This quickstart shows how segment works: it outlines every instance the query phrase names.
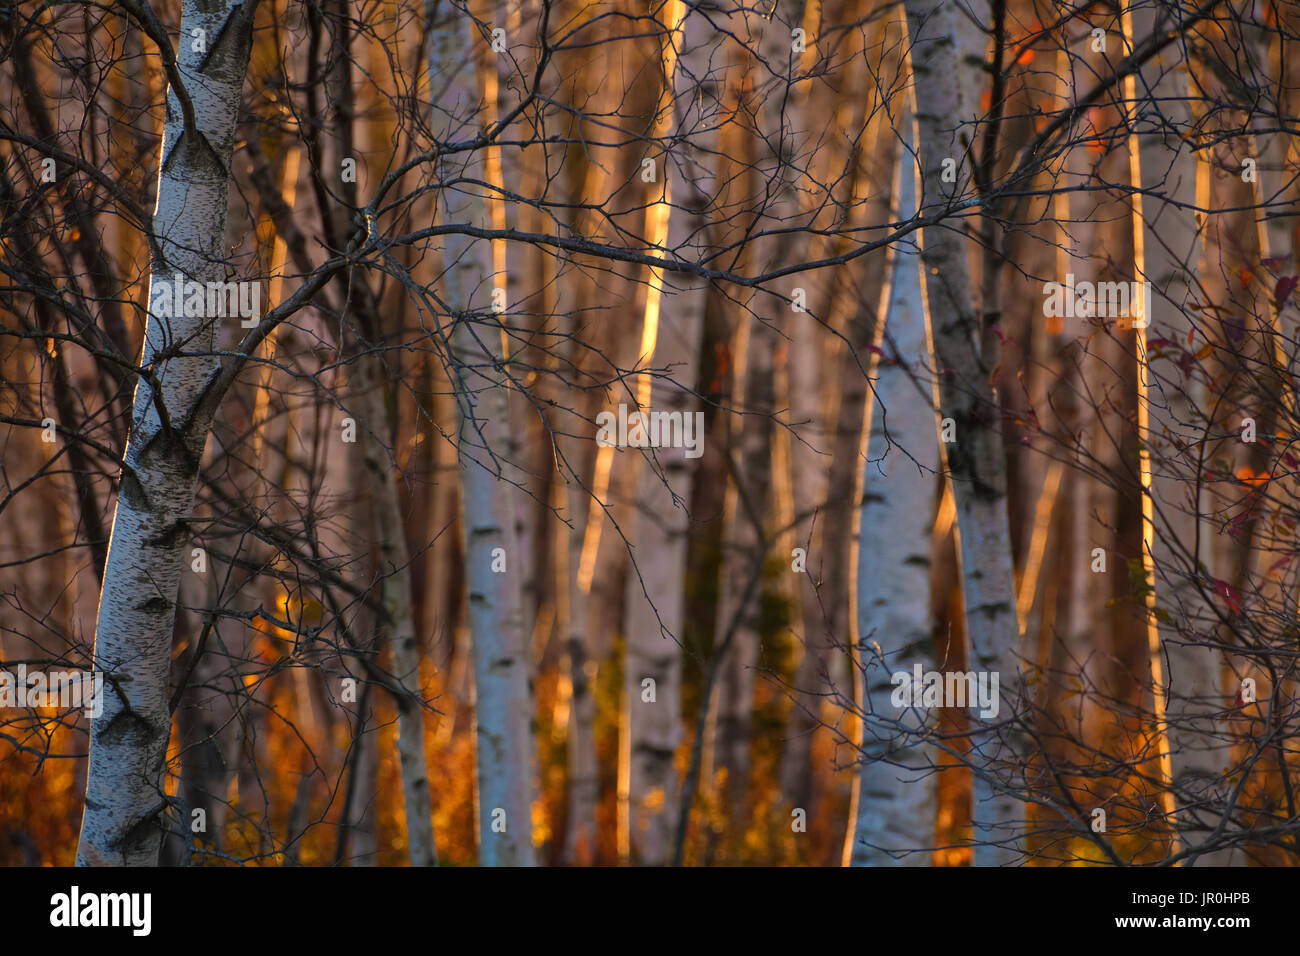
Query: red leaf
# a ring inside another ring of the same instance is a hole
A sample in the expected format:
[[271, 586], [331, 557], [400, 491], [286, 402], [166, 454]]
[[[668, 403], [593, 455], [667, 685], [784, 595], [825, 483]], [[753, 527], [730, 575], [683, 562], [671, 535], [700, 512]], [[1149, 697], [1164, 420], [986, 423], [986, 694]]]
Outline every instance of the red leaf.
[[1292, 555], [1286, 555], [1275, 562], [1266, 570], [1270, 574], [1280, 568], [1294, 559], [1295, 555], [1291, 554]]
[[1274, 299], [1274, 306], [1279, 310], [1283, 308], [1300, 280], [1300, 277], [1294, 276], [1285, 276], [1279, 278], [1275, 286]]
[[1234, 588], [1227, 581], [1215, 580], [1216, 592], [1223, 598], [1229, 609], [1233, 613], [1240, 613], [1241, 609], [1238, 596]]

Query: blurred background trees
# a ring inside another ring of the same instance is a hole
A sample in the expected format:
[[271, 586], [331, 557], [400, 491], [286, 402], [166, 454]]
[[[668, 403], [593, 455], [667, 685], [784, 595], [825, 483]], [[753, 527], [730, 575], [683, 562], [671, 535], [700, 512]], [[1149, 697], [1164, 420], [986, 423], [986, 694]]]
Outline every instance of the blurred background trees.
[[[839, 0], [412, 0], [135, 3], [0, 8], [0, 450], [0, 670], [97, 668], [108, 673], [105, 713], [0, 707], [0, 863], [110, 864], [858, 864], [1289, 863], [1296, 859], [1296, 379], [1296, 5], [1288, 3], [1066, 3]], [[597, 416], [618, 409], [703, 415], [701, 450], [598, 444]], [[999, 709], [899, 707], [894, 674], [921, 671], [997, 673]], [[154, 290], [173, 278], [256, 284], [258, 315], [162, 315]], [[1095, 314], [1049, 308], [1053, 283], [1080, 306], [1085, 283], [1125, 283]]]

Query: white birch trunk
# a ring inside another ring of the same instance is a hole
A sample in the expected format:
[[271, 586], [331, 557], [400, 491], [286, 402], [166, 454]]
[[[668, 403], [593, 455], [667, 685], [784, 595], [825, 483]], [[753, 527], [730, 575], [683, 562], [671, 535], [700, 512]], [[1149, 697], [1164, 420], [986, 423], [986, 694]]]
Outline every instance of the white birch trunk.
[[[85, 807], [77, 859], [79, 865], [156, 865], [165, 805], [163, 766], [170, 730], [168, 673], [177, 595], [199, 467], [211, 420], [194, 412], [219, 366], [217, 322], [203, 317], [164, 317], [150, 312], [141, 361], [152, 377], [137, 382], [131, 431], [125, 453], [98, 614], [94, 667], [105, 674], [104, 713], [93, 722]], [[185, 132], [180, 101], [169, 89], [153, 228], [159, 243], [150, 278], [150, 304], [154, 288], [178, 275], [200, 282], [225, 281], [223, 261], [231, 155], [250, 47], [253, 4], [214, 0], [183, 0], [177, 62], [193, 104], [196, 130]], [[204, 53], [190, 39], [197, 29], [208, 39]]]
[[[921, 240], [927, 305], [934, 343], [942, 416], [955, 422], [955, 441], [945, 447], [956, 503], [970, 668], [999, 675], [1002, 702], [996, 723], [1014, 722], [1019, 703], [1021, 657], [1015, 607], [1015, 584], [1006, 501], [1007, 479], [998, 400], [991, 379], [996, 367], [997, 336], [981, 326], [968, 261], [969, 246], [951, 221], [922, 230]], [[922, 208], [931, 216], [953, 195], [954, 185], [942, 181], [944, 159], [957, 161], [957, 186], [972, 192], [970, 162], [961, 138], [975, 135], [969, 122], [979, 114], [978, 97], [985, 84], [985, 36], [968, 18], [988, 24], [987, 4], [975, 2], [969, 12], [941, 0], [906, 0], [916, 103], [918, 152], [922, 166]], [[1008, 789], [1018, 746], [1009, 728], [980, 728], [976, 709], [971, 708], [972, 813], [976, 866], [1005, 865], [1019, 859], [1023, 812], [1019, 801]]]
[[[480, 865], [533, 866], [531, 695], [527, 680], [526, 631], [521, 615], [521, 577], [526, 557], [516, 543], [514, 469], [502, 457], [509, 445], [509, 387], [504, 377], [502, 328], [485, 308], [490, 300], [492, 261], [490, 242], [449, 234], [444, 244], [443, 300], [458, 313], [452, 335], [459, 420], [458, 451], [462, 492], [462, 521], [475, 675]], [[430, 56], [431, 88], [436, 96], [431, 127], [440, 141], [470, 140], [480, 131], [478, 94], [472, 49], [478, 41], [471, 18], [461, 9], [447, 3], [432, 28]], [[485, 199], [478, 185], [439, 188], [440, 220], [486, 228], [489, 224]], [[439, 167], [440, 180], [485, 180], [481, 149], [444, 156]]]
[[411, 866], [432, 866], [438, 864], [433, 833], [428, 773], [424, 745], [423, 698], [420, 673], [420, 649], [412, 606], [411, 571], [399, 494], [391, 461], [382, 438], [389, 430], [383, 394], [383, 366], [376, 352], [367, 351], [354, 365], [356, 395], [364, 453], [364, 466], [378, 541], [383, 615], [380, 625], [388, 638], [393, 676], [398, 684], [396, 699], [398, 730], [397, 746], [402, 783], [409, 858]]
[[[931, 668], [930, 557], [939, 456], [935, 409], [937, 401], [930, 375], [930, 335], [923, 303], [920, 258], [914, 249], [897, 244], [890, 251], [890, 278], [882, 298], [883, 321], [877, 322], [877, 345], [883, 340], [884, 359], [873, 354], [874, 389], [867, 394], [864, 418], [870, 427], [861, 438], [856, 555], [856, 649], [865, 680], [857, 811], [850, 858], [852, 865], [928, 865], [934, 840], [936, 776], [929, 772], [935, 749], [925, 741], [925, 713], [892, 705], [892, 673], [912, 670], [915, 663]], [[916, 211], [916, 165], [905, 149], [896, 170], [896, 216], [906, 218]], [[904, 140], [911, 143], [909, 114], [902, 116]]]

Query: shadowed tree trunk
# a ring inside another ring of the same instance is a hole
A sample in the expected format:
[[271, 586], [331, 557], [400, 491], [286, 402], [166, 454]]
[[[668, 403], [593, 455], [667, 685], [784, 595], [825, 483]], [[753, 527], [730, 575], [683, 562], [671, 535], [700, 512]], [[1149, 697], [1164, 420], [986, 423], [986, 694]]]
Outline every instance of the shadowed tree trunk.
[[[660, 865], [668, 860], [677, 812], [678, 783], [674, 757], [681, 738], [681, 641], [689, 504], [694, 468], [682, 447], [649, 450], [639, 468], [632, 556], [636, 563], [627, 583], [627, 658], [625, 668], [627, 797], [622, 819], [628, 839], [619, 841], [644, 865]], [[705, 237], [701, 234], [713, 196], [710, 148], [717, 125], [719, 32], [703, 11], [689, 8], [680, 0], [669, 0], [661, 12], [666, 36], [662, 56], [664, 80], [672, 94], [660, 98], [657, 134], [690, 134], [670, 151], [655, 157], [664, 190], [663, 198], [650, 205], [646, 217], [656, 220], [647, 233], [671, 255], [691, 262], [703, 256]], [[708, 284], [693, 275], [665, 276], [653, 269], [647, 294], [640, 365], [668, 371], [668, 378], [641, 377], [637, 398], [639, 408], [689, 416], [695, 413], [694, 389]], [[715, 22], [723, 14], [710, 10]]]
[[383, 388], [385, 369], [378, 352], [368, 349], [353, 363], [354, 393], [359, 416], [358, 437], [362, 445], [366, 489], [378, 542], [380, 593], [383, 615], [380, 625], [387, 638], [396, 686], [392, 689], [397, 710], [397, 741], [406, 824], [408, 857], [412, 866], [437, 866], [424, 742], [424, 696], [421, 689], [420, 650], [411, 597], [411, 563], [394, 469], [396, 465], [387, 451], [389, 427]]
[[[1222, 710], [1221, 652], [1199, 644], [1194, 631], [1212, 616], [1201, 595], [1204, 572], [1211, 564], [1209, 523], [1203, 520], [1208, 505], [1197, 465], [1204, 434], [1199, 417], [1207, 402], [1203, 384], [1178, 366], [1177, 352], [1191, 347], [1196, 325], [1192, 315], [1198, 233], [1194, 203], [1197, 196], [1197, 162], [1185, 139], [1191, 124], [1187, 65], [1158, 59], [1138, 74], [1139, 94], [1156, 99], [1139, 118], [1133, 160], [1133, 181], [1153, 193], [1134, 197], [1135, 273], [1151, 285], [1150, 313], [1139, 335], [1139, 358], [1151, 371], [1139, 377], [1139, 403], [1150, 450], [1144, 476], [1144, 551], [1153, 590], [1148, 603], [1169, 612], [1148, 618], [1156, 722], [1163, 725], [1161, 773], [1173, 788], [1161, 797], [1163, 810], [1181, 827], [1180, 817], [1214, 789], [1231, 757], [1213, 715]], [[1142, 7], [1131, 15], [1129, 42], [1140, 42], [1156, 30], [1178, 29], [1165, 11]], [[1148, 341], [1176, 343], [1166, 358], [1150, 358]], [[1223, 864], [1223, 856], [1202, 861]]]
[[[923, 228], [921, 235], [925, 293], [939, 378], [940, 415], [953, 423], [953, 441], [945, 443], [946, 464], [953, 483], [959, 532], [962, 581], [971, 669], [998, 674], [1002, 699], [997, 722], [1014, 722], [1018, 708], [1020, 660], [1011, 541], [1007, 512], [1007, 479], [999, 406], [993, 380], [998, 364], [997, 302], [987, 301], [997, 282], [984, 281], [983, 317], [979, 314], [968, 262], [969, 244], [951, 221]], [[972, 13], [980, 25], [989, 23], [987, 4], [974, 3], [970, 12], [937, 0], [905, 0], [916, 98], [917, 147], [922, 169], [922, 213], [934, 217], [971, 189], [970, 157], [963, 143], [974, 139], [976, 127], [969, 122], [981, 113], [978, 98], [984, 86], [985, 33], [968, 19]], [[976, 866], [1003, 865], [1019, 859], [1020, 805], [1009, 789], [1007, 759], [1014, 760], [1017, 746], [1006, 730], [981, 727], [972, 708], [973, 817]], [[944, 181], [945, 160], [956, 164], [956, 183]]]

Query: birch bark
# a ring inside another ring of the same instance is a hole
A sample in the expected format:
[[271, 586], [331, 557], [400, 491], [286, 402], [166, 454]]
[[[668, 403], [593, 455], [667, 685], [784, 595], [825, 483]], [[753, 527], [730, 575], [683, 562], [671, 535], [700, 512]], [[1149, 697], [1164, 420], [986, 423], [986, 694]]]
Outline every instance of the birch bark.
[[[944, 447], [956, 503], [970, 668], [999, 675], [1002, 702], [995, 724], [980, 726], [972, 710], [973, 818], [976, 866], [1004, 865], [1019, 858], [1019, 803], [1011, 791], [1016, 742], [1008, 732], [1019, 710], [1020, 654], [1015, 607], [1015, 584], [1006, 501], [1007, 478], [998, 401], [993, 382], [997, 367], [998, 334], [978, 314], [968, 260], [968, 245], [954, 220], [921, 229], [923, 278], [938, 373], [941, 414], [955, 424], [955, 440]], [[968, 18], [987, 24], [987, 4], [974, 3], [970, 12], [940, 0], [905, 0], [916, 99], [917, 145], [922, 168], [922, 212], [933, 217], [955, 197], [953, 184], [943, 182], [944, 160], [957, 161], [957, 187], [969, 186], [969, 157], [962, 139], [973, 140], [980, 91], [984, 88], [985, 33]], [[986, 317], [996, 308], [996, 303], [984, 302]]]
[[[931, 771], [934, 749], [926, 741], [925, 714], [893, 705], [891, 675], [919, 663], [930, 670], [932, 631], [930, 608], [930, 555], [939, 454], [934, 385], [929, 370], [931, 349], [927, 315], [922, 306], [921, 262], [916, 249], [897, 244], [890, 251], [890, 278], [882, 298], [883, 321], [877, 322], [876, 341], [885, 357], [873, 353], [874, 386], [866, 397], [864, 418], [870, 425], [861, 438], [856, 554], [856, 648], [864, 678], [860, 783], [850, 859], [852, 865], [927, 865], [934, 840], [936, 777]], [[910, 150], [912, 118], [905, 114], [899, 136], [903, 146], [896, 169], [895, 217], [902, 220], [915, 214], [917, 169]]]
[[193, 108], [184, 107], [175, 90], [169, 88], [153, 227], [157, 242], [150, 278], [150, 305], [141, 364], [147, 373], [136, 386], [131, 429], [119, 482], [118, 506], [109, 543], [96, 630], [94, 669], [105, 673], [104, 713], [92, 725], [86, 797], [77, 861], [79, 865], [156, 865], [165, 806], [163, 764], [170, 731], [168, 669], [180, 577], [198, 470], [212, 419], [199, 403], [218, 369], [218, 322], [204, 316], [166, 316], [153, 311], [154, 289], [178, 277], [201, 282], [225, 281], [224, 246], [231, 159], [251, 41], [254, 3], [183, 0], [177, 66]]
[[404, 802], [408, 856], [411, 866], [437, 866], [424, 740], [423, 699], [420, 671], [420, 645], [412, 607], [411, 564], [393, 463], [380, 436], [389, 434], [388, 416], [383, 399], [384, 367], [376, 352], [368, 349], [355, 362], [353, 375], [363, 450], [363, 465], [378, 541], [383, 616], [380, 625], [386, 635], [390, 651], [398, 727], [397, 743]]
[[[444, 244], [443, 299], [455, 315], [452, 343], [459, 423], [458, 450], [466, 572], [475, 675], [480, 865], [533, 866], [531, 694], [527, 679], [526, 632], [522, 616], [521, 567], [527, 559], [516, 546], [514, 467], [501, 457], [509, 445], [509, 389], [502, 324], [476, 311], [489, 301], [493, 265], [490, 242], [449, 233]], [[437, 9], [430, 40], [430, 87], [435, 98], [431, 127], [439, 143], [468, 140], [480, 134], [480, 103], [472, 51], [477, 42], [471, 17], [462, 8], [448, 4]], [[488, 209], [479, 183], [485, 182], [483, 149], [444, 153], [439, 159], [439, 216], [444, 223], [464, 223], [477, 228], [489, 228]]]

